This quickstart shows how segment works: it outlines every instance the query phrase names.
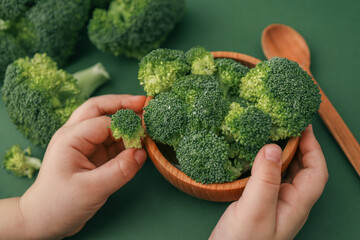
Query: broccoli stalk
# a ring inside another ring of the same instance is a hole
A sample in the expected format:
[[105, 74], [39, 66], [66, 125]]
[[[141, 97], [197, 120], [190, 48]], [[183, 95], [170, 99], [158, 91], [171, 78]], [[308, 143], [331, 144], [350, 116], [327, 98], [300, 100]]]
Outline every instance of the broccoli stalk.
[[93, 92], [106, 82], [107, 82], [110, 77], [108, 73], [104, 67], [101, 63], [98, 63], [86, 69], [77, 72], [71, 75], [77, 80], [77, 83], [80, 89], [80, 96], [81, 96], [86, 99], [90, 97]]
[[136, 115], [134, 111], [130, 109], [120, 109], [112, 116], [111, 121], [110, 129], [112, 130], [113, 136], [116, 140], [122, 138], [124, 144], [126, 149], [131, 148], [142, 148], [141, 142], [141, 138], [145, 136], [144, 130], [141, 125], [141, 118], [137, 115]]
[[32, 178], [35, 171], [39, 170], [41, 165], [41, 161], [39, 158], [31, 157], [31, 149], [27, 148], [24, 150], [21, 149], [20, 145], [14, 145], [6, 152], [5, 157], [3, 163], [4, 168], [10, 171], [17, 176], [27, 176], [28, 178]]

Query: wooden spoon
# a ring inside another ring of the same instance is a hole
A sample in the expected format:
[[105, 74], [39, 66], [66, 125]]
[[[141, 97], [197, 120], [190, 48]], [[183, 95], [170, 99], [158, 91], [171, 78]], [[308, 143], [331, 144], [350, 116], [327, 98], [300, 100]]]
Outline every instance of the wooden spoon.
[[[310, 51], [306, 42], [302, 36], [292, 28], [288, 26], [280, 24], [272, 24], [265, 28], [262, 34], [261, 42], [264, 54], [269, 59], [276, 56], [287, 58], [296, 62], [312, 77], [315, 83], [317, 83], [310, 72]], [[339, 114], [319, 86], [322, 103], [320, 104], [319, 115], [338, 143], [360, 177], [360, 146], [355, 138]]]

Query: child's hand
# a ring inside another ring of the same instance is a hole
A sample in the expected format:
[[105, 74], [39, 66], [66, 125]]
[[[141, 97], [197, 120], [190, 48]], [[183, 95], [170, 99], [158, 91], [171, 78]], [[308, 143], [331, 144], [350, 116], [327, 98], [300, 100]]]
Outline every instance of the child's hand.
[[210, 239], [225, 239], [229, 240], [236, 239], [293, 239], [304, 224], [312, 207], [321, 195], [328, 178], [328, 173], [324, 156], [319, 145], [314, 136], [313, 131], [310, 125], [303, 134], [300, 140], [298, 159], [293, 161], [289, 170], [289, 178], [283, 183], [281, 183], [281, 167], [280, 163], [281, 153], [281, 149], [276, 145], [267, 145], [260, 150], [255, 160], [252, 170], [252, 175], [249, 180], [242, 196], [238, 201], [231, 204], [221, 218], [212, 233]]
[[106, 115], [115, 113], [120, 108], [131, 108], [140, 115], [145, 101], [145, 96], [113, 95], [108, 95], [90, 99], [75, 111], [64, 126], [58, 130], [51, 140], [46, 151], [41, 169], [35, 182], [21, 198], [19, 202], [19, 208], [24, 220], [25, 237], [46, 239], [61, 238], [78, 232], [84, 225], [106, 201], [109, 196], [133, 178], [146, 160], [146, 153], [144, 149], [134, 149], [124, 150], [122, 142], [117, 142], [113, 139], [109, 128], [110, 120]]

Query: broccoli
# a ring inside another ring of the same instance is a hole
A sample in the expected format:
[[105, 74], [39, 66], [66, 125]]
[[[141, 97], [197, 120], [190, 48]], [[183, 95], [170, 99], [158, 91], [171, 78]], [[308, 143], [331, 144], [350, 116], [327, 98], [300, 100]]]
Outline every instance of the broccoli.
[[108, 10], [102, 9], [96, 9], [93, 14], [88, 26], [88, 34], [92, 43], [100, 50], [112, 53], [116, 56], [121, 55], [128, 57], [139, 59], [152, 50], [158, 48], [178, 21], [182, 18], [185, 7], [185, 1], [183, 0], [113, 0], [110, 4]]
[[258, 152], [261, 148], [257, 147], [251, 147], [242, 145], [240, 142], [232, 142], [231, 144], [230, 142], [229, 158], [232, 159], [237, 166], [242, 169], [242, 173], [243, 173], [250, 169]]
[[[18, 58], [26, 56], [31, 56], [37, 53], [46, 53], [60, 65], [64, 65], [66, 61], [74, 52], [74, 48], [79, 36], [79, 32], [83, 27], [88, 19], [90, 8], [90, 0], [44, 0], [40, 1], [36, 0], [1, 0], [0, 17], [0, 43], [2, 53], [0, 56], [0, 74], [5, 71], [7, 65]], [[3, 46], [11, 46], [11, 49], [3, 49]], [[15, 46], [20, 50], [14, 51]]]
[[251, 106], [244, 108], [239, 103], [233, 102], [230, 106], [230, 110], [225, 118], [221, 127], [223, 134], [233, 139], [243, 145], [250, 147], [261, 147], [266, 144], [269, 140], [272, 124], [270, 116], [266, 114], [261, 110], [253, 106]]
[[117, 139], [123, 138], [122, 139], [126, 149], [131, 148], [142, 148], [141, 142], [141, 138], [145, 136], [144, 130], [141, 125], [141, 119], [133, 110], [129, 109], [120, 109], [112, 116], [111, 121], [110, 129], [112, 130], [114, 138]]
[[224, 138], [219, 136], [213, 132], [204, 129], [202, 130], [188, 131], [181, 140], [176, 151], [176, 156], [183, 172], [197, 182], [200, 182], [205, 184], [229, 182], [238, 178], [242, 173], [243, 169], [241, 164], [233, 164], [236, 162], [229, 160], [229, 145]]
[[24, 150], [21, 149], [20, 145], [14, 145], [9, 149], [8, 149], [5, 155], [3, 163], [4, 168], [10, 171], [16, 175], [21, 177], [23, 176], [27, 176], [28, 178], [32, 178], [35, 171], [39, 170], [41, 165], [41, 160], [37, 158], [31, 157], [31, 150], [32, 149], [28, 148]]
[[217, 70], [216, 74], [218, 79], [219, 79], [221, 87], [223, 88], [226, 96], [231, 96], [229, 95], [235, 96], [239, 95], [241, 80], [241, 78], [245, 76], [249, 70], [249, 68], [239, 63], [232, 59], [224, 58], [217, 58], [216, 60], [215, 58], [215, 63]]
[[165, 92], [170, 90], [175, 80], [189, 72], [190, 68], [185, 61], [185, 57], [183, 52], [179, 50], [163, 49], [157, 49], [152, 51], [144, 57], [142, 59], [139, 64], [138, 78], [140, 81], [140, 85], [142, 85], [148, 96], [155, 96], [161, 92]]
[[156, 96], [156, 98], [151, 100], [148, 105], [144, 109], [144, 121], [146, 126], [146, 130], [149, 136], [154, 139], [162, 143], [167, 144], [176, 148], [185, 130], [188, 123], [187, 117], [186, 106], [184, 102], [179, 99], [176, 95], [170, 92], [162, 93]]
[[318, 86], [313, 82], [311, 77], [296, 63], [285, 58], [275, 57], [267, 61], [260, 62], [256, 67], [252, 68], [246, 76], [242, 78], [240, 97], [246, 100], [254, 102], [256, 107], [269, 114], [272, 120], [272, 126], [270, 138], [275, 141], [289, 137], [295, 136], [299, 136], [300, 134], [311, 121], [319, 107], [321, 101], [321, 97]]
[[203, 47], [198, 46], [192, 48], [185, 53], [188, 64], [191, 66], [191, 73], [197, 75], [212, 75], [216, 70], [216, 68], [213, 55]]
[[214, 93], [223, 94], [223, 92], [219, 85], [218, 80], [212, 76], [198, 75], [187, 75], [177, 79], [173, 84], [171, 91], [177, 95], [181, 99], [185, 101], [188, 105], [192, 105], [198, 98], [206, 93], [210, 92]]
[[198, 96], [192, 105], [191, 104], [188, 111], [189, 121], [192, 128], [202, 128], [209, 129], [213, 130], [217, 132], [220, 128], [225, 116], [228, 114], [230, 102], [223, 98], [223, 93], [217, 92], [218, 91], [212, 92], [210, 91]]
[[7, 110], [13, 122], [22, 133], [35, 144], [46, 147], [55, 131], [65, 123], [73, 111], [81, 104], [101, 85], [109, 79], [108, 73], [101, 64], [97, 64], [90, 68], [72, 75], [57, 67], [57, 63], [45, 54], [36, 54], [31, 59], [27, 57], [18, 59], [9, 65], [6, 71], [4, 82], [1, 92]]

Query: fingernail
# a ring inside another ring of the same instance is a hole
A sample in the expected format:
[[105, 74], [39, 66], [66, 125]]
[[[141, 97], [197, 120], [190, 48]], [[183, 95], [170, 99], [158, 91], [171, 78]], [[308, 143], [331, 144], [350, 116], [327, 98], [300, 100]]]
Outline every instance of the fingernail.
[[282, 152], [279, 146], [275, 145], [269, 145], [265, 147], [265, 159], [276, 163], [280, 163], [281, 159]]
[[146, 159], [146, 153], [144, 149], [137, 149], [134, 154], [134, 158], [136, 162], [140, 165], [142, 165]]

